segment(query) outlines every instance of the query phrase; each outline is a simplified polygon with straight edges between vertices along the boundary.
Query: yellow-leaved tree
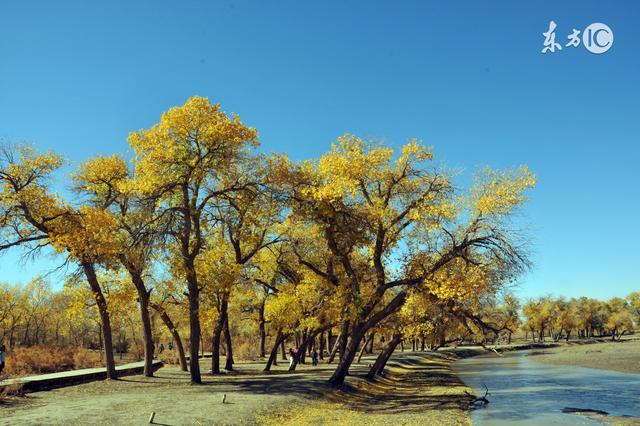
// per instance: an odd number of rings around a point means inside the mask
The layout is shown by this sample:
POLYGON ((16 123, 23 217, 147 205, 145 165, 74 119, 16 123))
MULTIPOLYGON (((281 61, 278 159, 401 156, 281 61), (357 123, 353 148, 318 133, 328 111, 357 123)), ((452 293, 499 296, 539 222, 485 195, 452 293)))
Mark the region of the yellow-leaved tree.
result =
POLYGON ((36 251, 45 246, 50 246, 57 252, 65 255, 72 261, 79 265, 85 276, 96 302, 100 316, 107 374, 107 378, 116 379, 115 361, 113 355, 112 331, 108 307, 96 271, 97 266, 111 264, 116 261, 120 248, 116 218, 106 209, 84 204, 76 208, 66 202, 50 188, 51 176, 62 164, 61 156, 51 153, 39 153, 29 146, 22 145, 15 147, 3 147, 0 159, 0 183, 2 187, 2 194, 0 198, 2 240, 0 251, 16 246, 22 246, 32 251, 36 251))
POLYGON ((207 213, 216 197, 238 189, 243 185, 237 181, 236 163, 246 156, 251 147, 257 145, 257 131, 244 125, 238 116, 226 114, 219 105, 201 97, 191 97, 181 106, 173 108, 162 114, 160 121, 150 128, 130 133, 129 142, 135 153, 133 186, 146 197, 155 199, 156 215, 166 217, 170 224, 165 235, 173 238, 178 248, 187 284, 190 328, 190 371, 192 383, 202 383, 198 355, 201 331, 199 313, 201 286, 196 267, 196 260, 205 246, 207 213))
MULTIPOLYGON (((330 151, 317 160, 294 165, 283 159, 277 170, 282 184, 288 192, 289 206, 298 221, 316 225, 320 229, 319 236, 329 250, 333 267, 330 271, 308 259, 301 253, 301 261, 310 271, 327 280, 337 282, 344 296, 341 328, 346 339, 340 360, 330 380, 333 385, 341 386, 366 332, 402 306, 410 289, 429 279, 452 260, 459 258, 478 264, 500 263, 503 269, 517 272, 527 264, 523 251, 508 230, 505 219, 525 201, 525 191, 535 185, 535 177, 524 167, 510 173, 484 172, 467 198, 455 193, 450 177, 428 164, 433 158, 432 151, 414 140, 406 144, 397 154, 392 148, 366 141, 348 134, 339 138, 330 151)), ((453 285, 445 290, 452 292, 460 291, 453 285)))

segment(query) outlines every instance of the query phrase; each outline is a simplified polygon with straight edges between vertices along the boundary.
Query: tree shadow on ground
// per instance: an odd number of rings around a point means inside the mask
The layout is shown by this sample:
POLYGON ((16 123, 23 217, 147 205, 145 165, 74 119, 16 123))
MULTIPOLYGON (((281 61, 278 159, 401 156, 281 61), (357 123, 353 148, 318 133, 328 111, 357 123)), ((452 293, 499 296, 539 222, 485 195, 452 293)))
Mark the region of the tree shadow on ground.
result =
POLYGON ((374 381, 368 381, 364 379, 354 381, 340 392, 327 394, 327 398, 333 401, 346 404, 353 409, 363 411, 374 411, 387 414, 421 412, 428 410, 457 409, 466 410, 474 398, 463 393, 464 384, 453 373, 448 365, 449 357, 430 354, 428 358, 423 356, 401 357, 390 364, 385 376, 379 377, 374 381))

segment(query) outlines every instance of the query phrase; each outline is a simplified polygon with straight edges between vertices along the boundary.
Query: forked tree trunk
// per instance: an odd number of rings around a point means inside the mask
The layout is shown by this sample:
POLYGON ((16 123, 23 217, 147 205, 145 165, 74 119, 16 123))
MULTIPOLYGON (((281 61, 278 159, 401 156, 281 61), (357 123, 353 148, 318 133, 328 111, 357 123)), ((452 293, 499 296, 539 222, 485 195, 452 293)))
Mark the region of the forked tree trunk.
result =
POLYGON ((83 262, 82 267, 90 287, 92 291, 98 308, 101 325, 101 334, 104 350, 107 379, 117 379, 117 376, 113 351, 112 332, 109 313, 107 303, 97 278, 94 265, 90 262, 83 262))
POLYGON ((161 319, 165 325, 169 330, 176 345, 178 352, 179 357, 180 367, 182 371, 188 371, 188 368, 184 348, 183 343, 180 336, 178 331, 173 322, 164 309, 160 305, 150 302, 150 306, 159 313, 161 319))

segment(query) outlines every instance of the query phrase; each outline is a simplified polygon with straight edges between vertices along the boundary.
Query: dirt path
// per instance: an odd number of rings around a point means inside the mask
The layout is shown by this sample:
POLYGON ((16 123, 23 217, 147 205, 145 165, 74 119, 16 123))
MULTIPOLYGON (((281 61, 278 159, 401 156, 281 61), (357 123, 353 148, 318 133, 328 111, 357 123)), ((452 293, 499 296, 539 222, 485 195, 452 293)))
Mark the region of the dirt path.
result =
MULTIPOLYGON (((165 367, 156 372, 156 377, 129 376, 113 382, 96 382, 30 394, 25 397, 12 399, 0 406, 0 424, 147 424, 150 413, 156 411, 155 424, 280 424, 284 420, 297 420, 299 424, 390 424, 415 424, 419 418, 421 424, 471 424, 465 408, 469 398, 464 395, 465 386, 450 372, 449 365, 451 360, 444 355, 416 354, 398 354, 393 360, 388 377, 372 384, 360 378, 371 359, 363 358, 362 364, 352 367, 352 374, 344 391, 334 391, 325 384, 334 366, 324 365, 317 367, 303 366, 299 372, 287 373, 283 364, 269 374, 261 374, 262 363, 238 363, 239 372, 222 376, 203 375, 205 383, 201 386, 190 386, 188 374, 174 367, 165 367), (223 404, 222 399, 225 393, 227 402, 223 404)), ((203 361, 202 367, 205 372, 211 362, 203 361)))

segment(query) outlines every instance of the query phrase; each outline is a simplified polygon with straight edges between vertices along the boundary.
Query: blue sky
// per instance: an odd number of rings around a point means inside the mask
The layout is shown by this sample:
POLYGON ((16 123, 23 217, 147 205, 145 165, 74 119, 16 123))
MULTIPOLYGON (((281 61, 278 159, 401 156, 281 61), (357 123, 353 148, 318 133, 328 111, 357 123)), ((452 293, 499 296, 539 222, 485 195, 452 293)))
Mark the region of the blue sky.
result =
MULTIPOLYGON (((517 292, 526 298, 547 293, 605 298, 640 289, 637 270, 640 206, 637 169, 640 158, 640 5, 633 1, 464 1, 437 2, 379 1, 233 1, 40 2, 12 0, 0 4, 0 138, 14 142, 27 140, 41 149, 54 149, 74 164, 98 153, 127 152, 127 132, 149 126, 157 120, 161 112, 195 94, 220 102, 226 111, 239 113, 245 122, 259 129, 263 149, 288 153, 296 160, 320 155, 337 136, 347 131, 400 145, 415 136, 434 147, 439 161, 470 176, 479 166, 512 167, 525 163, 539 176, 539 184, 519 220, 529 226, 533 241, 534 272, 523 278, 517 292), (614 31, 612 50, 597 56, 580 47, 542 55, 541 51, 550 19, 557 23, 557 41, 564 45, 573 27, 581 30, 593 22, 604 22, 614 31)), ((24 281, 51 266, 46 259, 17 266, 18 252, 0 257, 0 281, 24 281)))

